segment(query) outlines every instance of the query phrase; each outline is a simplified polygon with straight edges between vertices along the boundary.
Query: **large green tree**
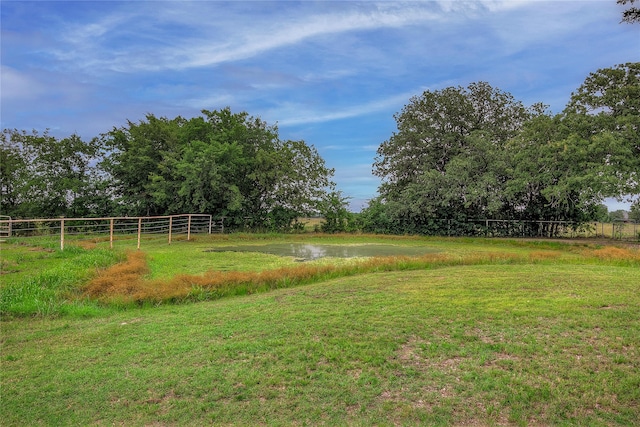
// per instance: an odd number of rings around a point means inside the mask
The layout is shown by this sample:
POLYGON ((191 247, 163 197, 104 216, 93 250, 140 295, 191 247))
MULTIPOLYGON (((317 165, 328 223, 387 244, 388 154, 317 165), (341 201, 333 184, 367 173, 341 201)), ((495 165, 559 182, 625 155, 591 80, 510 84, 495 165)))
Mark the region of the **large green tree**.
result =
POLYGON ((596 150, 592 159, 598 162, 600 176, 603 183, 600 187, 603 195, 617 197, 627 194, 640 194, 640 62, 622 64, 608 68, 601 69, 589 74, 582 85, 572 94, 571 99, 563 114, 563 120, 576 138, 586 141, 596 150), (608 139, 608 143, 601 143, 600 139, 608 139))
POLYGON ((157 215, 166 212, 169 202, 169 197, 174 193, 173 189, 164 188, 165 192, 160 195, 157 183, 158 177, 169 176, 171 172, 168 158, 177 156, 179 143, 177 132, 186 120, 179 117, 175 119, 157 118, 151 114, 147 114, 146 119, 136 123, 129 121, 126 126, 116 128, 101 136, 101 145, 106 148, 108 155, 100 166, 111 175, 115 198, 119 207, 117 214, 138 215, 157 215))
POLYGON ((380 190, 380 199, 389 209, 385 216, 406 232, 420 232, 433 227, 433 219, 455 219, 463 221, 467 218, 482 216, 499 217, 503 208, 502 191, 505 180, 506 167, 504 156, 504 145, 519 132, 532 113, 510 95, 483 82, 470 84, 467 88, 452 87, 437 91, 425 91, 421 96, 412 98, 409 103, 396 118, 398 131, 379 147, 374 165, 374 173, 383 180, 380 190))
POLYGON ((61 140, 52 136, 46 131, 41 134, 35 131, 31 132, 5 129, 2 133, 0 173, 2 197, 2 214, 18 217, 34 217, 83 216, 93 214, 98 207, 103 206, 104 193, 100 181, 100 176, 96 174, 92 164, 100 154, 95 140, 87 142, 75 134, 61 140))
POLYGON ((508 147, 510 170, 505 193, 512 207, 511 217, 515 219, 557 221, 588 221, 598 214, 608 184, 614 184, 615 176, 607 173, 607 160, 617 156, 620 147, 614 136, 606 132, 599 133, 590 138, 583 138, 571 128, 572 121, 561 115, 544 115, 534 118, 526 124, 522 132, 510 142, 508 147))
POLYGON ((409 183, 426 171, 433 170, 444 174, 450 160, 465 150, 467 138, 473 133, 481 130, 494 144, 500 144, 516 134, 522 124, 529 116, 524 106, 509 94, 494 88, 485 82, 471 83, 467 88, 453 87, 435 91, 425 91, 421 96, 413 97, 400 113, 395 115, 398 131, 378 148, 377 155, 374 165, 374 174, 382 178, 384 182, 382 192, 384 196, 400 191, 409 183))
POLYGON ((27 160, 23 157, 20 149, 9 140, 6 140, 9 136, 6 131, 2 133, 2 144, 0 147, 0 214, 5 215, 16 215, 20 205, 26 201, 23 192, 26 188, 27 175, 26 171, 27 165, 27 160))
POLYGON ((540 103, 526 109, 509 95, 482 83, 471 84, 467 89, 449 88, 414 97, 397 117, 398 132, 380 146, 374 166, 374 173, 383 179, 378 199, 373 201, 362 217, 369 220, 368 230, 417 233, 443 232, 443 226, 463 233, 469 219, 511 219, 533 221, 565 221, 584 222, 600 215, 602 201, 607 197, 636 198, 640 191, 640 63, 629 63, 592 72, 572 96, 562 114, 552 115, 540 103))
POLYGON ((599 70, 589 74, 582 85, 571 95, 570 101, 563 112, 555 116, 544 114, 532 118, 509 144, 511 155, 512 172, 507 187, 507 193, 515 208, 514 216, 530 219, 586 221, 598 216, 603 199, 607 197, 623 198, 640 193, 640 63, 627 63, 599 70))
POLYGON ((238 226, 247 224, 259 227, 286 228, 299 216, 316 211, 326 189, 330 187, 333 171, 327 167, 315 148, 301 141, 284 141, 279 138, 277 128, 245 113, 232 113, 229 108, 214 111, 202 110, 203 115, 188 120, 180 117, 174 119, 160 118, 150 115, 138 123, 129 122, 127 126, 113 130, 102 137, 103 144, 112 150, 102 166, 112 175, 122 211, 131 215, 155 215, 185 212, 210 213, 216 216, 225 216, 227 224, 238 226))

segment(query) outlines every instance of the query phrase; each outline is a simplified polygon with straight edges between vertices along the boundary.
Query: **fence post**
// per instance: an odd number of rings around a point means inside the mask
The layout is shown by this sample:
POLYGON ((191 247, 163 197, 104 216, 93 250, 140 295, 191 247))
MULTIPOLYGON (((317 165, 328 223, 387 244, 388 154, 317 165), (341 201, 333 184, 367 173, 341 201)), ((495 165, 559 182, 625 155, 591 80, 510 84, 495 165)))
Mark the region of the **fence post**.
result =
POLYGON ((60 242, 60 249, 63 250, 64 250, 64 219, 59 220, 61 221, 60 242))
POLYGON ((168 239, 168 243, 171 244, 172 238, 172 224, 173 216, 170 216, 169 219, 169 228, 168 239))
POLYGON ((110 220, 110 247, 112 250, 113 246, 113 238, 114 224, 114 220, 112 217, 110 220))
POLYGON ((188 226, 187 237, 187 241, 190 241, 191 227, 191 222, 192 216, 193 215, 189 214, 188 219, 188 226))
POLYGON ((140 249, 141 231, 141 224, 142 220, 141 216, 138 220, 138 225, 137 242, 137 247, 138 251, 140 249))

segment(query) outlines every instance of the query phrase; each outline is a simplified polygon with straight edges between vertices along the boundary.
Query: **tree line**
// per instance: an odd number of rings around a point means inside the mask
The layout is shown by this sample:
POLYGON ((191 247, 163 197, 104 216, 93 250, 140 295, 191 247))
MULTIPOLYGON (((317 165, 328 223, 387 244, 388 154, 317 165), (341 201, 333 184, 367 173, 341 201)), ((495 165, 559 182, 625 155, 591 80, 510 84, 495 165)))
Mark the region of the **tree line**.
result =
POLYGON ((190 119, 179 117, 171 119, 148 114, 144 120, 132 122, 87 141, 76 135, 61 139, 34 131, 3 130, 0 155, 2 203, 2 215, 30 218, 112 216, 148 216, 184 213, 206 213, 225 218, 227 227, 247 226, 259 228, 286 229, 293 227, 298 217, 316 212, 323 200, 333 187, 333 170, 327 167, 315 148, 302 141, 281 140, 276 127, 245 113, 232 113, 229 108, 213 111, 203 110, 201 116, 190 119))
POLYGON ((362 213, 364 228, 368 230, 395 233, 439 233, 444 225, 441 219, 453 220, 456 226, 464 227, 470 219, 482 218, 539 221, 573 221, 578 223, 596 219, 602 214, 604 198, 640 194, 640 63, 629 63, 592 72, 574 93, 565 109, 559 114, 552 114, 542 103, 526 107, 511 95, 483 82, 473 83, 466 87, 453 87, 424 93, 415 97, 396 115, 397 131, 378 148, 372 172, 383 180, 378 195, 362 213))
POLYGON ((510 94, 483 82, 425 92, 415 97, 395 116, 398 130, 379 146, 372 172, 382 180, 377 195, 358 216, 347 211, 348 198, 334 188, 333 173, 314 147, 302 141, 280 140, 277 128, 245 113, 232 113, 229 108, 213 111, 203 110, 201 117, 169 119, 148 114, 144 120, 131 122, 85 142, 77 134, 59 140, 48 133, 3 130, 0 157, 1 214, 16 217, 144 216, 183 213, 205 213, 224 218, 227 226, 280 230, 295 228, 299 217, 318 213, 325 217, 323 231, 361 231, 402 234, 437 234, 454 231, 463 233, 470 220, 485 218, 528 221, 570 221, 578 223, 602 219, 608 210, 601 204, 606 197, 636 196, 631 215, 639 211, 640 177, 640 63, 629 63, 594 71, 572 95, 564 111, 553 115, 543 103, 527 107, 510 94))

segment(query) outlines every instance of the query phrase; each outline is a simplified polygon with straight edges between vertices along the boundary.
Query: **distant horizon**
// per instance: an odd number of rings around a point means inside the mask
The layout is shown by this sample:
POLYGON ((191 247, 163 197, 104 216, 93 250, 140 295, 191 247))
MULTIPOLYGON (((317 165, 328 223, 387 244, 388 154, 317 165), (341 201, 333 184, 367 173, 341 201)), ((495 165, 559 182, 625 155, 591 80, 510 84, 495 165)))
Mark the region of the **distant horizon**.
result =
MULTIPOLYGON (((87 139, 143 118, 147 115, 196 117, 202 109, 212 110, 230 107, 234 113, 242 111, 278 127, 281 139, 301 140, 316 147, 328 166, 335 169, 336 185, 350 201, 350 210, 359 212, 376 195, 380 181, 371 172, 377 148, 397 130, 394 115, 421 92, 485 81, 527 105, 544 102, 554 114, 563 110, 571 95, 592 71, 640 60, 638 45, 640 25, 620 23, 623 7, 611 1, 483 1, 465 2, 439 1, 389 2, 171 2, 61 2, 10 1, 0 3, 1 26, 1 127, 43 131, 48 128, 55 137, 65 137, 75 133, 87 139)), ((629 209, 630 203, 606 199, 609 210, 629 209)))

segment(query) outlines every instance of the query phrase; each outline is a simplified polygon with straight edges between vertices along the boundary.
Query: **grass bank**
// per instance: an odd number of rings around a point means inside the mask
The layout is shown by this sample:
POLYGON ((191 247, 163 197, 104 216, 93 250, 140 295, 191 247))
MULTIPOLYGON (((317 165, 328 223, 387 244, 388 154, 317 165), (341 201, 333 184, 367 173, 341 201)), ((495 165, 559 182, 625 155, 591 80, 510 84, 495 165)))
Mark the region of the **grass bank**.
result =
POLYGON ((259 294, 181 305, 166 305, 114 311, 99 317, 18 318, 2 322, 1 390, 0 416, 4 425, 380 425, 634 425, 640 416, 640 267, 606 258, 605 253, 581 258, 573 251, 546 247, 527 262, 445 266, 439 268, 368 273, 259 294))
POLYGON ((170 245, 162 238, 147 240, 143 251, 135 250, 135 239, 122 241, 117 249, 108 249, 108 241, 79 238, 63 252, 45 240, 16 241, 2 246, 2 274, 0 278, 0 314, 4 316, 101 315, 113 310, 126 309, 138 306, 202 301, 292 287, 337 278, 377 272, 430 269, 454 266, 493 264, 512 264, 527 265, 533 263, 634 265, 640 267, 640 252, 636 249, 592 244, 587 241, 571 244, 554 241, 463 238, 440 238, 391 236, 306 234, 302 235, 274 235, 237 234, 196 236, 190 241, 177 241, 170 245), (225 252, 225 248, 273 243, 300 243, 338 245, 384 244, 390 248, 412 247, 425 249, 425 256, 394 256, 370 258, 325 258, 316 261, 300 263, 294 258, 260 253, 225 252), (210 252, 213 247, 222 252, 210 252))

